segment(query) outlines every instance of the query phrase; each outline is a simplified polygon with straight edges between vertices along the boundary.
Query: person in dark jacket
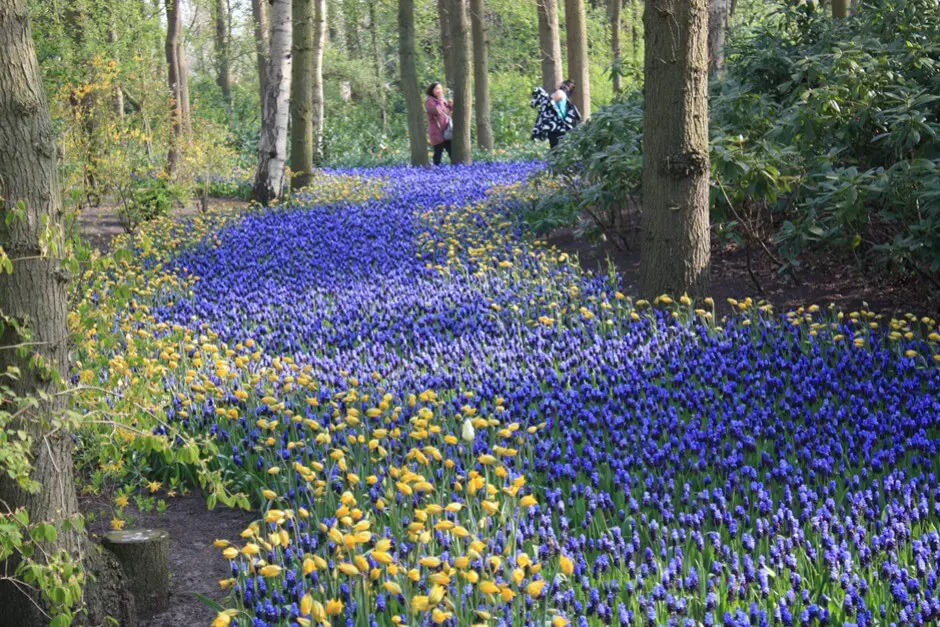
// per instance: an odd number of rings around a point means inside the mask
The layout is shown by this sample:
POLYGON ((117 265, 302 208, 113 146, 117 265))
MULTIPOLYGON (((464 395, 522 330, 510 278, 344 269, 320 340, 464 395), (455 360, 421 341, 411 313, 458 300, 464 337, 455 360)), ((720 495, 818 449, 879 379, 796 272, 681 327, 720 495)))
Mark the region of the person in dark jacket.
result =
POLYGON ((550 95, 541 87, 535 88, 530 105, 538 110, 538 116, 532 131, 532 140, 548 140, 551 148, 556 147, 567 132, 579 124, 582 118, 580 112, 570 99, 570 95, 575 83, 567 80, 562 82, 558 89, 550 95))
POLYGON ((428 122, 428 136, 434 151, 433 164, 441 165, 443 152, 447 151, 448 157, 452 159, 451 152, 453 101, 444 99, 444 89, 440 82, 434 82, 429 85, 426 91, 427 98, 425 104, 428 122))

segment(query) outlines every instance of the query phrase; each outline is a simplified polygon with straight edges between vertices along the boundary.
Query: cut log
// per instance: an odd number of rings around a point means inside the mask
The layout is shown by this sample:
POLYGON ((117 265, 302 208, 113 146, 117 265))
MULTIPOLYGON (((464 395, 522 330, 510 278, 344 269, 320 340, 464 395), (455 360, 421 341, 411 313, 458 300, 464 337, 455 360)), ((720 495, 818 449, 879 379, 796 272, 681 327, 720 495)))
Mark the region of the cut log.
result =
POLYGON ((128 584, 135 599, 139 618, 151 617, 169 606, 169 562, 168 558, 169 536, 167 531, 148 529, 124 530, 106 534, 101 545, 113 554, 121 565, 128 579, 128 584))

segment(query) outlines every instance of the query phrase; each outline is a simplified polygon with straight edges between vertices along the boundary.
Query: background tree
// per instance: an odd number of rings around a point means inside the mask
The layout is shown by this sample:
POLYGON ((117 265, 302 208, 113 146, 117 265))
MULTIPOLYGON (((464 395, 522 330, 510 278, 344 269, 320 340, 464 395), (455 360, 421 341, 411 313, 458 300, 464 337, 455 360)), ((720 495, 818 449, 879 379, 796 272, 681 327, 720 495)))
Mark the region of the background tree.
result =
POLYGON ((374 62, 374 69, 379 85, 379 93, 383 131, 387 130, 388 119, 387 102, 387 92, 385 76, 385 48, 379 37, 379 29, 377 21, 376 2, 368 2, 368 27, 374 62))
POLYGON ((453 162, 468 164, 472 161, 471 128, 472 91, 471 86, 470 31, 468 0, 451 0, 451 11, 450 16, 453 52, 453 74, 452 83, 454 104, 453 115, 453 141, 452 152, 453 162))
POLYGON ((721 71, 724 65, 724 49, 728 25, 730 4, 729 0, 708 0, 708 37, 707 41, 709 72, 714 73, 721 71))
POLYGON ((325 109, 323 68, 324 48, 327 35, 327 9, 326 0, 313 0, 314 4, 313 39, 313 49, 311 74, 312 94, 312 112, 313 162, 319 165, 323 158, 324 113, 325 109))
POLYGON ((224 101, 227 105, 231 105, 231 95, 232 83, 230 53, 231 26, 228 0, 214 0, 215 37, 216 59, 218 76, 217 83, 221 89, 224 101))
POLYGON ((184 126, 184 119, 187 109, 183 106, 184 96, 182 80, 183 70, 180 57, 180 38, 182 26, 180 10, 180 0, 166 0, 167 29, 166 33, 165 52, 168 71, 168 80, 171 98, 172 136, 167 161, 167 172, 173 174, 178 166, 181 138, 184 126))
POLYGON ((443 80, 445 87, 450 87, 454 77, 454 61, 453 30, 451 22, 453 10, 453 0, 437 0, 438 8, 438 20, 441 40, 441 44, 440 48, 444 71, 444 75, 443 80))
POLYGON ((313 96, 314 54, 314 3, 319 0, 292 0, 293 25, 292 48, 292 72, 290 105, 291 163, 293 174, 291 185, 294 190, 308 186, 312 175, 314 152, 313 96))
POLYGON ((538 15, 542 84, 549 93, 557 87, 563 79, 563 70, 559 28, 557 0, 536 0, 538 15))
POLYGON ((611 72, 613 87, 615 93, 620 93, 622 89, 622 82, 621 67, 622 63, 621 48, 621 26, 622 0, 608 0, 608 12, 610 21, 612 64, 611 72))
POLYGON ((484 150, 490 150, 494 147, 494 143, 491 119, 491 110, 489 90, 488 33, 484 13, 484 0, 470 0, 470 10, 473 50, 474 96, 477 133, 477 145, 484 150))
POLYGON ((565 0, 566 38, 568 65, 568 78, 577 84, 572 99, 585 119, 590 118, 591 106, 590 65, 589 61, 584 0, 565 0))
MULTIPOLYGON (((88 575, 84 598, 90 624, 104 624, 107 614, 124 624, 134 621, 132 600, 123 591, 119 567, 92 549, 78 521, 79 509, 75 490, 71 427, 65 412, 68 397, 63 390, 69 371, 68 354, 67 293, 68 271, 64 264, 63 206, 57 181, 55 134, 41 80, 25 0, 0 0, 0 76, 4 85, 0 93, 0 248, 12 262, 12 269, 0 273, 0 369, 6 400, 11 392, 22 406, 10 428, 29 435, 31 468, 27 483, 0 472, 0 507, 5 514, 24 509, 32 522, 53 524, 56 534, 46 536, 38 560, 72 559, 88 575)), ((49 624, 50 617, 43 613, 49 605, 29 587, 16 585, 11 577, 22 556, 14 555, 0 566, 0 600, 4 624, 27 627, 49 624)))
POLYGON ((428 164, 428 154, 424 120, 425 118, 423 102, 418 82, 415 55, 414 0, 398 0, 399 59, 402 90, 404 94, 407 115, 408 131, 412 165, 421 166, 428 164))
POLYGON ((709 176, 707 24, 708 14, 707 0, 656 0, 646 8, 644 18, 645 36, 642 204, 641 293, 648 298, 663 294, 680 295, 684 293, 700 296, 707 296, 709 263, 709 176))
POLYGON ((291 76, 292 0, 272 0, 270 4, 270 53, 266 76, 262 125, 259 144, 259 161, 252 194, 255 200, 265 206, 278 199, 284 189, 291 76))
POLYGON ((835 19, 842 19, 848 17, 849 1, 847 0, 832 0, 832 17, 835 19))
POLYGON ((251 0, 252 20, 257 62, 257 70, 259 90, 259 100, 261 104, 261 117, 264 118, 264 111, 266 87, 266 76, 269 48, 269 30, 267 16, 267 0, 251 0))

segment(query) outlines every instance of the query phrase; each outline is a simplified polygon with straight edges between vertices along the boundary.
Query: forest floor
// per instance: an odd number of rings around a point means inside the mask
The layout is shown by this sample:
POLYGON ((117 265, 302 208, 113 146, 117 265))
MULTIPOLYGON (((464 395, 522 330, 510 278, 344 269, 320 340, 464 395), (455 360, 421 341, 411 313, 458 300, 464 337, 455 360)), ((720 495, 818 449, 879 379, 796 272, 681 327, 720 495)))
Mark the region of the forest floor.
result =
MULTIPOLYGON (((888 314, 898 312, 931 313, 927 300, 911 285, 898 285, 866 274, 850 264, 827 262, 819 258, 806 263, 797 276, 799 282, 779 273, 762 252, 751 252, 752 270, 763 291, 759 292, 747 269, 746 255, 741 251, 718 249, 713 250, 711 278, 712 293, 720 310, 728 311, 727 298, 761 297, 782 311, 810 304, 825 306, 832 303, 845 310, 854 310, 867 303, 869 310, 888 314)), ((227 565, 212 544, 216 538, 235 538, 253 519, 252 513, 224 509, 208 510, 202 496, 190 495, 169 499, 165 513, 139 512, 132 503, 127 510, 134 527, 159 528, 170 532, 171 601, 169 610, 143 622, 142 627, 173 627, 209 624, 216 613, 195 595, 216 600, 224 598, 217 582, 229 576, 227 565)), ((627 294, 635 294, 639 283, 639 253, 637 247, 625 252, 618 249, 610 242, 595 242, 578 239, 571 230, 561 229, 543 239, 563 252, 578 255, 583 268, 606 273, 611 260, 623 278, 627 294)), ((114 207, 103 207, 84 211, 78 226, 89 243, 104 253, 108 250, 113 239, 124 231, 114 207)), ((95 513, 95 519, 89 527, 94 536, 108 532, 111 517, 109 500, 87 498, 82 501, 84 513, 95 513)), ((175 210, 174 215, 181 217, 199 213, 198 204, 175 210)), ((242 201, 211 199, 212 206, 246 206, 242 201)))

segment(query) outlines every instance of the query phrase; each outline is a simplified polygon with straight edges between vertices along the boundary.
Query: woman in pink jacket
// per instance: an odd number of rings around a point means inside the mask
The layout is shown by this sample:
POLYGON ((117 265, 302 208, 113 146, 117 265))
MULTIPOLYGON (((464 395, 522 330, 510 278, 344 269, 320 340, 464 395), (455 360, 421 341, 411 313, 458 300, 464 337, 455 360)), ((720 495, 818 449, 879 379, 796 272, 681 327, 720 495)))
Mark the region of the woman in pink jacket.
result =
POLYGON ((451 141, 452 131, 451 122, 453 110, 453 100, 444 100, 444 89, 438 81, 429 85, 426 91, 427 96, 425 105, 428 121, 428 133, 430 142, 434 150, 434 156, 433 161, 436 166, 441 164, 443 152, 446 150, 449 158, 451 158, 451 141), (447 131, 450 126, 451 130, 447 131))

